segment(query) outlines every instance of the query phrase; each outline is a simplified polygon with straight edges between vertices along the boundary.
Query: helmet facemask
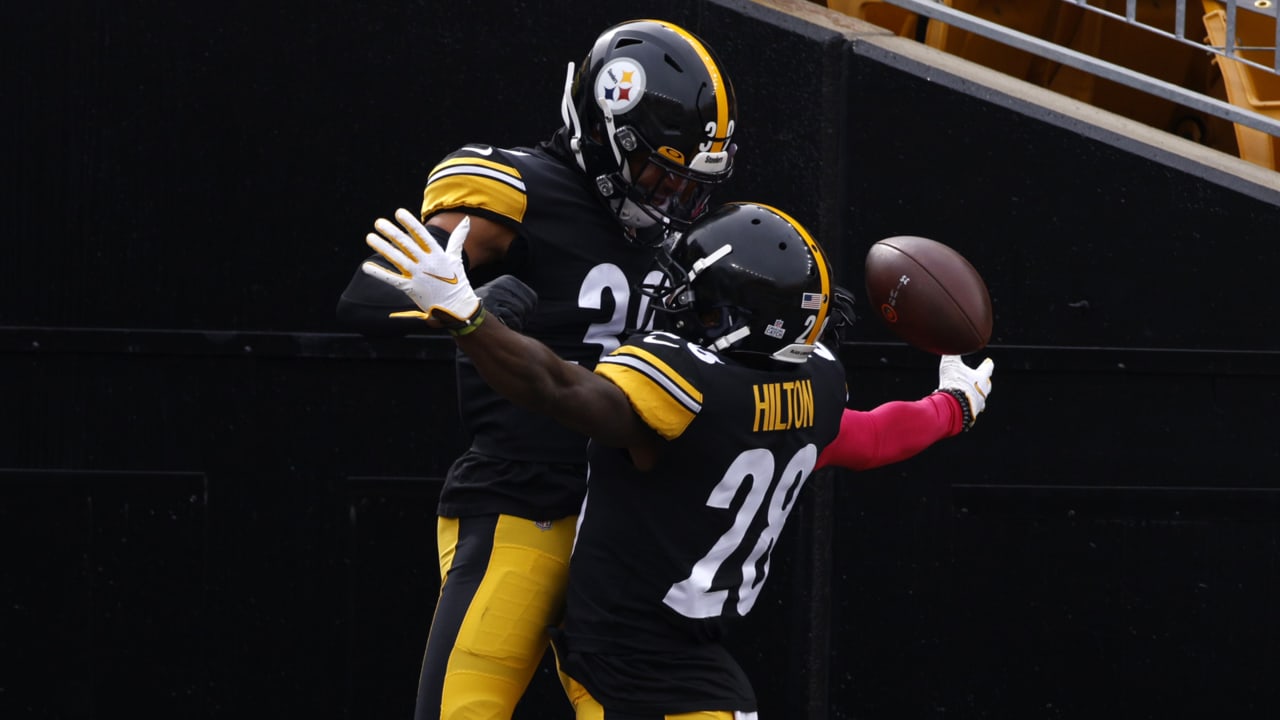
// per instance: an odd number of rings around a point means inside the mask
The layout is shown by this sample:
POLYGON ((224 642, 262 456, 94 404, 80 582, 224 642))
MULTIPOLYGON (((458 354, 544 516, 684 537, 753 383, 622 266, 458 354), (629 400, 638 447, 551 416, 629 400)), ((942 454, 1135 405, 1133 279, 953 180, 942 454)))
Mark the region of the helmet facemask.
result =
POLYGON ((715 188, 732 176, 732 158, 737 145, 727 144, 727 149, 719 152, 699 152, 686 167, 676 158, 680 153, 671 147, 653 148, 635 128, 621 127, 610 134, 613 153, 617 161, 617 171, 600 175, 595 180, 598 189, 625 227, 642 228, 660 224, 672 230, 682 231, 707 210, 710 197, 715 188), (698 168, 715 168, 715 171, 703 171, 698 168))
MULTIPOLYGON (((696 280, 700 274, 732 253, 733 245, 727 244, 709 255, 686 264, 675 259, 668 247, 658 252, 658 264, 665 277, 656 285, 641 284, 638 291, 653 298, 650 307, 667 320, 657 324, 712 350, 725 351, 750 334, 751 310, 716 298, 699 298, 696 280)), ((679 238, 674 245, 677 255, 682 252, 679 238)))
POLYGON ((711 350, 727 353, 752 364, 774 361, 801 364, 808 359, 826 326, 832 304, 829 268, 819 246, 797 222, 770 207, 736 202, 711 212, 657 255, 664 277, 658 284, 641 286, 640 292, 653 298, 649 306, 655 310, 655 324, 711 350))

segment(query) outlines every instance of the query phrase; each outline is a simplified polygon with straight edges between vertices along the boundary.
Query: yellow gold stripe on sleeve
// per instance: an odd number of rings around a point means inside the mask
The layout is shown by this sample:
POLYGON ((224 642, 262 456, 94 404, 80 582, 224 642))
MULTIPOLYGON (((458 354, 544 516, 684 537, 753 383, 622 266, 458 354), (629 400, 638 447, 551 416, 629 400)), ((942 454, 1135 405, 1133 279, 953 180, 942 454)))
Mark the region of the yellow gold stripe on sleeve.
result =
POLYGON ((516 168, 489 160, 467 157, 457 157, 442 162, 432 171, 425 189, 421 217, 427 217, 439 211, 465 207, 483 208, 521 223, 527 208, 526 187, 516 168))
POLYGON ((524 184, 519 170, 513 166, 492 160, 467 156, 449 158, 438 164, 431 172, 428 179, 428 184, 439 176, 473 165, 472 172, 482 172, 484 168, 492 172, 493 176, 506 181, 523 190, 524 184))
POLYGON ((701 410, 703 394, 671 367, 649 352, 630 346, 624 346, 601 360, 594 371, 618 386, 627 396, 634 410, 646 423, 663 437, 669 440, 679 437, 701 410))
POLYGON ((654 383, 652 378, 628 366, 601 362, 594 371, 617 385, 626 395, 638 416, 664 439, 673 440, 682 434, 695 417, 695 413, 654 383))
POLYGON ((623 356, 635 357, 650 367, 654 368, 661 377, 678 387, 681 395, 689 398, 690 404, 700 407, 702 400, 701 392, 676 371, 663 361, 651 353, 638 347, 628 345, 619 348, 608 357, 616 359, 623 356))

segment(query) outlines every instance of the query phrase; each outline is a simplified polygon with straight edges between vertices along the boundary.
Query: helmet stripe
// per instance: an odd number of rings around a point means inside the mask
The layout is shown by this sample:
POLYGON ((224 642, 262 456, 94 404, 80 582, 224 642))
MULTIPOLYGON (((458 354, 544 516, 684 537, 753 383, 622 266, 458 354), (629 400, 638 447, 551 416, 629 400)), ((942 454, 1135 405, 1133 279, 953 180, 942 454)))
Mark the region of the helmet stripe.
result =
POLYGON ((729 96, 719 67, 707 49, 698 38, 677 25, 661 20, 650 20, 673 31, 686 40, 701 60, 711 80, 713 94, 716 100, 716 131, 719 138, 713 138, 710 152, 720 152, 725 150, 730 118, 729 96))
POLYGON ((772 206, 756 203, 760 207, 775 213, 790 223, 806 242, 817 263, 823 295, 823 300, 816 319, 807 339, 807 344, 816 344, 823 328, 830 308, 831 300, 831 280, 828 273, 828 263, 820 246, 803 225, 784 212, 772 206))

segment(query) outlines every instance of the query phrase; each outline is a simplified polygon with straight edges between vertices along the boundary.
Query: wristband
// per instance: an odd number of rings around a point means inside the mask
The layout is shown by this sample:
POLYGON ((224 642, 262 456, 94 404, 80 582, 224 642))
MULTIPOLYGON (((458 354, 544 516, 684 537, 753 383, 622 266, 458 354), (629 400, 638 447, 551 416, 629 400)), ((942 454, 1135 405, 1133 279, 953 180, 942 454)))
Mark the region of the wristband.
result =
POLYGON ((447 328, 447 332, 455 338, 465 336, 475 331, 481 326, 488 314, 483 305, 484 304, 480 304, 476 312, 463 325, 451 328, 447 328))
POLYGON ((974 422, 970 405, 967 395, 962 390, 951 388, 940 388, 934 392, 946 393, 954 397, 958 401, 962 411, 962 432, 966 432, 970 430, 974 422))

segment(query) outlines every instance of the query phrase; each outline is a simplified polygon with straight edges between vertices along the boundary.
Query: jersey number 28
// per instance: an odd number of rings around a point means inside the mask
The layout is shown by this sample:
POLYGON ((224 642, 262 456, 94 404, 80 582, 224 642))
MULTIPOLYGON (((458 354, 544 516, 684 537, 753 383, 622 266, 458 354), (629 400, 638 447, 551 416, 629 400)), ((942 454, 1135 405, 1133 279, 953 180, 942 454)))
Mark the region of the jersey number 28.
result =
POLYGON ((697 619, 716 617, 724 613, 729 594, 727 589, 712 590, 712 583, 724 563, 737 553, 747 540, 747 534, 760 512, 766 512, 766 524, 741 566, 741 583, 738 589, 736 611, 739 616, 745 616, 753 606, 767 577, 771 553, 806 479, 812 471, 817 459, 817 448, 811 443, 800 449, 785 466, 779 476, 775 477, 775 461, 772 453, 764 449, 746 450, 733 461, 706 501, 707 507, 735 510, 733 524, 694 566, 688 577, 670 587, 664 599, 665 604, 684 616, 697 619), (747 482, 750 486, 741 505, 735 509, 729 506, 747 482))

